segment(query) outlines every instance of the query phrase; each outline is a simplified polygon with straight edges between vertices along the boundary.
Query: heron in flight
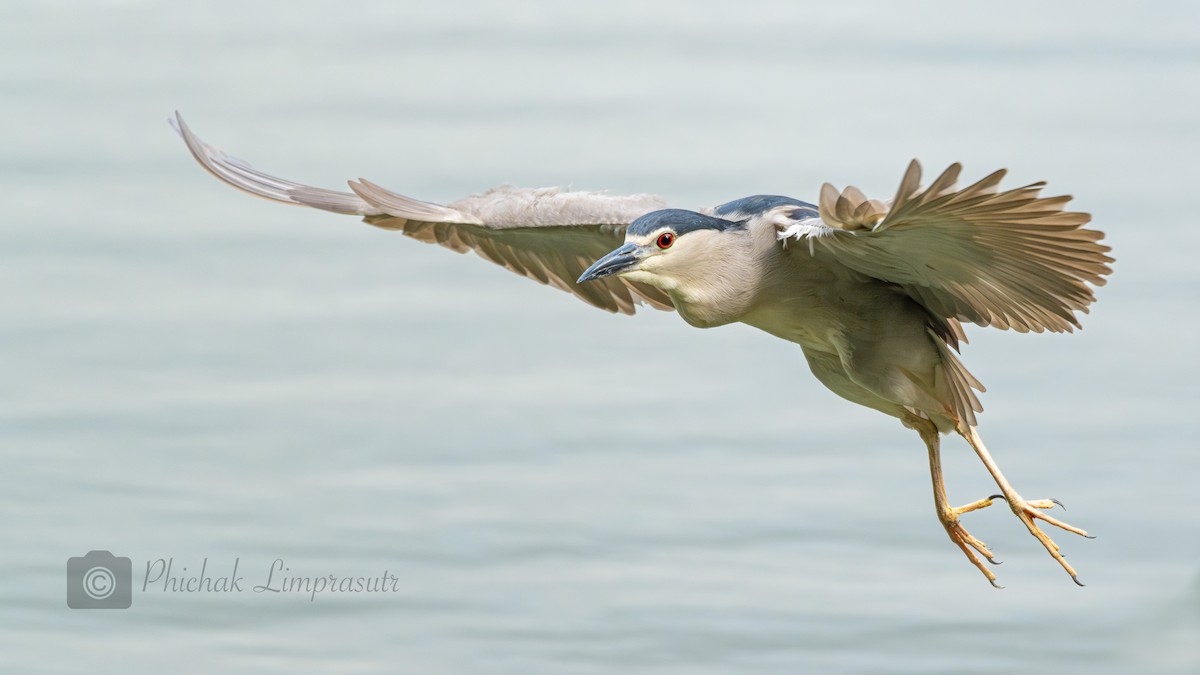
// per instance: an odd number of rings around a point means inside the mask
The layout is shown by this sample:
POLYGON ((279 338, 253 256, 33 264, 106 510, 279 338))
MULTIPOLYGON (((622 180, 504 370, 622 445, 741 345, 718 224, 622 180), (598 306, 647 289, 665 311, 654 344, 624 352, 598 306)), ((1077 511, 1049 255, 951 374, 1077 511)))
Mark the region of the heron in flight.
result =
POLYGON ((920 165, 912 161, 891 201, 870 199, 853 186, 839 190, 825 183, 816 205, 784 196, 751 196, 697 211, 668 208, 658 196, 501 187, 444 206, 403 196, 364 179, 348 181, 350 192, 317 188, 270 176, 196 138, 178 114, 171 121, 197 162, 230 186, 274 201, 363 217, 365 222, 462 253, 470 251, 513 272, 570 293, 597 308, 632 315, 639 304, 677 312, 689 325, 705 328, 740 322, 799 345, 816 379, 841 397, 891 416, 918 433, 927 448, 937 516, 952 541, 995 587, 997 577, 979 558, 997 563, 991 550, 962 526, 960 516, 1002 500, 1079 586, 1079 578, 1039 523, 1087 537, 1087 532, 1047 514, 1057 500, 1023 498, 1001 472, 976 431, 982 385, 957 358, 964 322, 1021 332, 1071 332, 1094 298, 1093 291, 1111 271, 1102 232, 1083 228, 1091 215, 1063 209, 1071 197, 1041 197, 1042 182, 1001 190, 1002 169, 964 188, 956 185, 961 166, 954 164, 922 188, 920 165), (967 440, 997 484, 1001 493, 958 507, 947 502, 939 448, 941 435, 953 432, 967 440))

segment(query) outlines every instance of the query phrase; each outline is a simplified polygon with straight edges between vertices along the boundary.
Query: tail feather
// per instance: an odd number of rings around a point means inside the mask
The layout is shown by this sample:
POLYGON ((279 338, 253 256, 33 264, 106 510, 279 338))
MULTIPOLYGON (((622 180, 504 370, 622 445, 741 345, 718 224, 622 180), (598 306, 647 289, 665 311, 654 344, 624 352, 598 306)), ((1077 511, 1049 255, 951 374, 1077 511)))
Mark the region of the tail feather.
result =
POLYGON ((953 412, 961 422, 974 426, 978 423, 975 414, 984 410, 974 391, 985 392, 986 388, 969 372, 944 339, 931 329, 929 333, 938 350, 942 360, 941 371, 944 377, 942 384, 948 391, 953 412))

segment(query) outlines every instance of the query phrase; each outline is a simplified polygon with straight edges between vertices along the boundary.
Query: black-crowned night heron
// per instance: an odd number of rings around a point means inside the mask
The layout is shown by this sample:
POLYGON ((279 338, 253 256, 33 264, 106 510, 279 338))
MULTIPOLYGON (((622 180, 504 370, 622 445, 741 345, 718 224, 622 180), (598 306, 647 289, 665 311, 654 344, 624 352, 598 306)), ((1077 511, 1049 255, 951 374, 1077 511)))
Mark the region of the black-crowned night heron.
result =
POLYGON ((869 200, 859 189, 822 186, 818 206, 782 196, 752 196, 698 212, 665 208, 660 198, 645 194, 626 196, 544 189, 497 188, 446 206, 398 195, 364 179, 349 181, 350 193, 311 187, 267 175, 197 139, 178 115, 173 122, 196 159, 212 174, 234 187, 275 201, 364 217, 368 223, 461 252, 473 250, 483 258, 609 311, 633 314, 637 303, 677 312, 690 325, 706 328, 740 321, 800 346, 815 377, 840 397, 895 417, 919 434, 928 448, 937 516, 953 541, 994 586, 997 578, 978 556, 995 563, 991 550, 962 527, 958 516, 1002 500, 1078 584, 1077 575, 1036 520, 1085 537, 1088 533, 1045 514, 1057 501, 1024 499, 1006 480, 976 432, 976 413, 983 411, 974 391, 985 390, 956 357, 965 322, 1022 332, 1071 331, 1094 298, 1088 284, 1100 286, 1110 271, 1101 232, 1085 229, 1089 214, 1062 210, 1070 197, 1039 197, 1043 182, 1001 191, 1002 169, 963 189, 955 185, 961 168, 955 163, 922 190, 920 166, 912 161, 892 201, 869 200), (957 508, 947 502, 939 451, 940 435, 951 431, 965 437, 998 485, 1001 493, 957 508))

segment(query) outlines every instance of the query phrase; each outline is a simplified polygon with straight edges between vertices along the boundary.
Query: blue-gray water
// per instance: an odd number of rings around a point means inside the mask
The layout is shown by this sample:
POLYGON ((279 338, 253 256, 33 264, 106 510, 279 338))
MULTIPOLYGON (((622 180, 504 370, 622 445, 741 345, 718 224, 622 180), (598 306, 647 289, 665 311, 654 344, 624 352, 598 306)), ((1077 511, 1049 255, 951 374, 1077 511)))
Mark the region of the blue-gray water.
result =
MULTIPOLYGON (((0 22, 0 225, 0 663, 6 672, 197 671, 480 673, 657 672, 1195 672, 1200 666, 1197 297, 1200 15, 1194 3, 1004 3, 988 9, 939 3, 517 5, 157 3, 8 2, 0 22), (1042 337, 972 329, 964 360, 988 386, 981 431, 1007 475, 1027 497, 1059 497, 1096 541, 1054 534, 1089 587, 1078 589, 1003 507, 967 516, 968 527, 1004 558, 997 592, 961 557, 936 521, 920 439, 888 418, 837 399, 811 378, 797 348, 741 326, 698 332, 666 312, 616 318, 484 263, 337 216, 259 202, 220 185, 195 166, 163 120, 178 107, 203 137, 274 173, 329 187, 360 175, 419 198, 446 201, 501 183, 660 192, 675 206, 697 207, 763 191, 813 199, 824 180, 890 196, 910 156, 932 169, 963 160, 968 179, 1008 165, 1014 183, 1044 179, 1094 215, 1119 260, 1081 334, 1042 337), (247 587, 262 582, 278 557, 298 576, 397 576, 396 592, 373 594, 184 594, 140 589, 146 562, 169 557, 193 574, 207 556, 210 575, 226 574, 236 558, 247 587), (133 559, 134 606, 121 612, 67 609, 65 560, 96 548, 133 559)), ((968 502, 994 491, 984 470, 960 440, 946 448, 951 500, 968 502)))

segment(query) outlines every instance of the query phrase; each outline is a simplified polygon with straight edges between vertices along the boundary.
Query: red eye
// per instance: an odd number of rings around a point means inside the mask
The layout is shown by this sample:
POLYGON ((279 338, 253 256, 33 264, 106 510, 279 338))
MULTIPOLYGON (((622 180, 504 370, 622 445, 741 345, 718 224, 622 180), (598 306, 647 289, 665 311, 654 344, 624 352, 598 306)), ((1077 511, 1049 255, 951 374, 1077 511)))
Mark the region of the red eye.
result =
POLYGON ((674 233, 666 232, 659 236, 656 243, 660 249, 667 249, 673 244, 675 237, 674 233))

